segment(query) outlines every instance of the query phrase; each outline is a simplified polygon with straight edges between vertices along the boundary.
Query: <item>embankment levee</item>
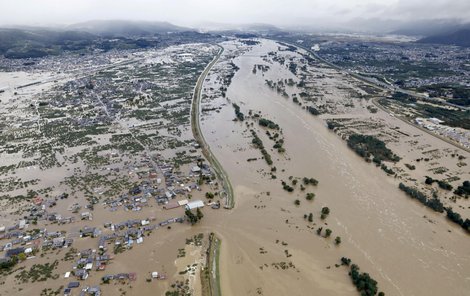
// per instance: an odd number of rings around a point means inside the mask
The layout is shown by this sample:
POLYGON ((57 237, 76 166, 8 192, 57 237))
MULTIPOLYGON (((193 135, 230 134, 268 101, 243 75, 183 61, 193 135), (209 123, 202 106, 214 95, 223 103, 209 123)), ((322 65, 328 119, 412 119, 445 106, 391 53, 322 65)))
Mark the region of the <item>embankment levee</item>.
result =
POLYGON ((198 78, 194 91, 191 107, 191 126, 194 137, 200 146, 203 154, 213 167, 219 181, 224 189, 224 193, 226 197, 225 208, 233 208, 234 204, 234 198, 233 189, 228 176, 219 162, 212 152, 204 137, 200 127, 200 108, 202 88, 205 78, 211 69, 219 59, 224 51, 223 47, 219 46, 220 48, 219 52, 207 66, 198 78))

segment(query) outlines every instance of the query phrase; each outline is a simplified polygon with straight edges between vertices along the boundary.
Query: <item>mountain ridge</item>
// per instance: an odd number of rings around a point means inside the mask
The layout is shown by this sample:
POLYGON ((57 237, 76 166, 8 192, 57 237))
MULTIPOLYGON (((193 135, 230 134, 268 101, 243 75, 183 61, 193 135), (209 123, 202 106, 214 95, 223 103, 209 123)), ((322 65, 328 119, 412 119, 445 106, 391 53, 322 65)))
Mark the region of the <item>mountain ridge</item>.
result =
POLYGON ((419 43, 442 44, 449 45, 455 45, 465 47, 470 47, 470 28, 465 28, 449 33, 433 35, 423 38, 417 41, 419 43))

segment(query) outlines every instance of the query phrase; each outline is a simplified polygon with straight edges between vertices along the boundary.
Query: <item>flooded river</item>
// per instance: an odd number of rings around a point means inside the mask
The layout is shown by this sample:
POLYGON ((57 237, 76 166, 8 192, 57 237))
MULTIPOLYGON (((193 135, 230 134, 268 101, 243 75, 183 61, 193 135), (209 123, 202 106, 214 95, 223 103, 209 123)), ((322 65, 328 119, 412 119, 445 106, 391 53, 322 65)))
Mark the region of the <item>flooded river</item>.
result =
MULTIPOLYGON (((349 258, 378 282, 379 290, 389 295, 470 295, 470 238, 457 226, 405 196, 397 187, 398 182, 364 161, 348 148, 343 140, 327 129, 325 122, 320 118, 313 116, 266 86, 265 80, 296 78, 285 66, 273 62, 266 73, 254 75, 252 71, 255 64, 267 64, 261 57, 278 48, 276 43, 266 40, 232 61, 239 67, 227 91, 227 98, 239 105, 246 115, 250 109, 258 111, 281 126, 285 142, 286 154, 282 155, 268 148, 277 169, 277 179, 271 179, 265 160, 247 162, 247 158, 261 158, 260 151, 251 147, 251 135, 244 122, 233 122, 234 110, 223 98, 217 99, 223 108, 202 119, 202 130, 213 151, 234 184, 236 208, 230 211, 221 211, 207 218, 204 224, 211 225, 222 239, 220 265, 224 295, 358 295, 348 275, 348 269, 343 266, 335 267, 343 256, 349 258), (304 193, 297 189, 292 193, 282 190, 281 180, 288 180, 289 176, 315 178, 320 181, 317 187, 309 187, 304 193), (330 228, 333 232, 329 239, 316 235, 317 227, 330 228), (327 219, 320 220, 320 209, 326 205, 332 211, 327 219), (304 196, 309 191, 316 193, 315 201, 307 201, 304 196), (303 215, 311 212, 314 216, 314 223, 307 222, 303 215), (336 236, 343 238, 339 247, 333 243, 336 236), (294 204, 295 199, 300 199, 300 207, 294 204)), ((267 147, 273 146, 264 138, 267 147)))

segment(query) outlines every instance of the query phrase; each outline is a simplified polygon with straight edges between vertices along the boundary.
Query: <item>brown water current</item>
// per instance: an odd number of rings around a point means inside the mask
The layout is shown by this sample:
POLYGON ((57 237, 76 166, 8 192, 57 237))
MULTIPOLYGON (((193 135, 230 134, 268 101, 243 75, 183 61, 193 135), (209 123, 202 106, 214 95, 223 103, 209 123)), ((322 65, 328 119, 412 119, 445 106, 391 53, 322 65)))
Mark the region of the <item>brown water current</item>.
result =
MULTIPOLYGON (((261 56, 277 49, 277 43, 265 40, 250 51, 234 59, 234 63, 239 67, 227 91, 227 97, 239 105, 246 115, 250 109, 259 111, 282 127, 286 151, 285 156, 268 149, 277 168, 277 179, 272 180, 269 175, 263 176, 260 171, 269 172, 269 168, 263 159, 247 162, 248 158, 261 157, 260 151, 251 147, 251 135, 244 123, 232 121, 234 115, 232 105, 226 104, 219 112, 203 118, 202 131, 212 150, 230 177, 235 191, 235 210, 220 211, 204 220, 202 227, 211 225, 222 239, 220 266, 222 290, 225 295, 358 295, 349 278, 347 267, 335 267, 342 256, 348 257, 378 281, 379 290, 389 295, 470 295, 470 236, 442 216, 409 199, 397 187, 398 182, 364 161, 348 148, 343 140, 328 129, 321 118, 313 116, 266 86, 265 79, 275 80, 295 77, 287 68, 271 63, 271 69, 264 76, 251 74, 254 64, 264 64, 261 56), (288 180, 288 176, 301 177, 313 177, 320 181, 315 189, 306 189, 316 193, 314 202, 305 201, 305 192, 288 193, 282 189, 281 180, 288 180), (319 226, 333 230, 331 238, 322 238, 315 231, 319 226), (326 220, 320 220, 320 209, 327 205, 332 212, 326 220), (273 263, 290 262, 296 267, 277 269, 273 263), (306 222, 302 216, 311 212, 314 214, 314 224, 306 222), (343 242, 338 247, 334 243, 335 236, 341 236, 343 242), (301 202, 300 207, 293 204, 297 197, 301 202)), ((259 130, 266 147, 271 147, 272 143, 259 130)))

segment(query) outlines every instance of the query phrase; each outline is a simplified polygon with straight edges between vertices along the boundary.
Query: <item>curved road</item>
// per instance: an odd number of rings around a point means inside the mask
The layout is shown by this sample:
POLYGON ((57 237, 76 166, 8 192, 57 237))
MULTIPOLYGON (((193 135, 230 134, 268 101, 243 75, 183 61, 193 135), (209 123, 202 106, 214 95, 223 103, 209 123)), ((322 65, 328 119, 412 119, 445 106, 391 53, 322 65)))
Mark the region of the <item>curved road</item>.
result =
POLYGON ((224 207, 229 209, 234 207, 234 199, 233 188, 227 175, 223 168, 211 151, 209 146, 204 137, 200 125, 200 107, 202 88, 203 83, 208 73, 216 62, 217 62, 225 49, 219 45, 220 49, 217 55, 206 67, 199 77, 195 88, 191 108, 191 126, 194 137, 201 147, 203 154, 213 167, 218 179, 222 183, 226 196, 226 202, 224 207))

